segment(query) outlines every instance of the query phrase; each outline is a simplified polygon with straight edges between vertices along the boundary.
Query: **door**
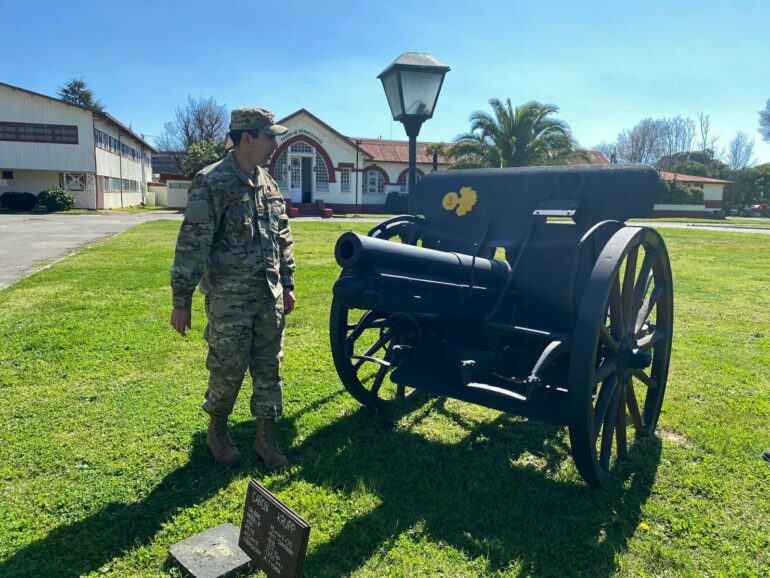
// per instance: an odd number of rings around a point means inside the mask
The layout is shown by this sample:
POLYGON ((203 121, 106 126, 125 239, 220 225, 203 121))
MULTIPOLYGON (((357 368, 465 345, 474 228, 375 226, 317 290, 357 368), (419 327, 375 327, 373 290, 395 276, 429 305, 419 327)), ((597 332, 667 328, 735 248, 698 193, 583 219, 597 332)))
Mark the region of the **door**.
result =
POLYGON ((302 203, 312 203, 312 161, 313 161, 312 157, 302 157, 301 162, 302 203))

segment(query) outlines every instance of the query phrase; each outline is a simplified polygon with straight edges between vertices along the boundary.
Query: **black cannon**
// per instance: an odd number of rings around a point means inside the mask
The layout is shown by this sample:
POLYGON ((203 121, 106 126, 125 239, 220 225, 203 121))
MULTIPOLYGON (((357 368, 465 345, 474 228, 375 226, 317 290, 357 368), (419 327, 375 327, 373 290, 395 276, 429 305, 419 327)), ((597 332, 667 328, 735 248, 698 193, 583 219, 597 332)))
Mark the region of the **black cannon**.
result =
POLYGON ((654 434, 666 387, 673 331, 673 289, 669 258, 662 237, 652 228, 625 225, 625 219, 651 216, 658 178, 654 169, 645 165, 578 166, 450 171, 428 175, 419 181, 410 200, 411 215, 397 216, 374 227, 366 237, 350 232, 339 237, 334 254, 343 269, 335 285, 330 322, 330 340, 335 367, 346 389, 361 403, 376 410, 388 396, 399 396, 409 387, 568 427, 573 458, 582 477, 591 485, 604 486, 614 460, 628 454, 627 430, 630 425, 638 438, 654 434))

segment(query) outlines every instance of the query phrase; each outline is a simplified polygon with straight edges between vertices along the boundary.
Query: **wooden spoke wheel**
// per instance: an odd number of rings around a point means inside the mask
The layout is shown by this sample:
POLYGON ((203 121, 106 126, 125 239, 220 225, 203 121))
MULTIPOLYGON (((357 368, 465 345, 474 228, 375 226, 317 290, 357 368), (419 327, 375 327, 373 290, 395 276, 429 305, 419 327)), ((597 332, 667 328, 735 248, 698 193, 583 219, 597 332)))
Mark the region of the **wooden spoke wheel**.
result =
POLYGON ((673 285, 669 259, 664 242, 655 229, 626 226, 613 235, 599 256, 590 277, 578 312, 572 345, 569 370, 569 432, 573 458, 582 477, 593 486, 602 487, 608 482, 614 461, 627 455, 629 429, 638 437, 652 436, 655 431, 666 388, 673 332, 673 285))
MULTIPOLYGON (((392 384, 387 378, 388 374, 397 364, 404 350, 413 346, 419 339, 419 324, 410 314, 393 314, 377 311, 366 311, 349 308, 333 297, 330 315, 330 342, 335 368, 346 390, 359 402, 371 409, 378 409, 383 401, 405 395, 404 390, 392 384)), ((419 242, 421 218, 410 215, 401 215, 382 222, 369 231, 368 236, 388 240, 398 237, 401 242, 415 245, 419 242)))
POLYGON ((334 297, 332 303, 330 321, 330 341, 333 360, 338 374, 346 390, 359 402, 370 409, 379 409, 382 402, 404 395, 404 391, 393 384, 387 378, 389 371, 396 366, 402 353, 411 347, 419 340, 419 325, 413 317, 407 314, 389 314, 377 311, 365 311, 349 308, 334 297))

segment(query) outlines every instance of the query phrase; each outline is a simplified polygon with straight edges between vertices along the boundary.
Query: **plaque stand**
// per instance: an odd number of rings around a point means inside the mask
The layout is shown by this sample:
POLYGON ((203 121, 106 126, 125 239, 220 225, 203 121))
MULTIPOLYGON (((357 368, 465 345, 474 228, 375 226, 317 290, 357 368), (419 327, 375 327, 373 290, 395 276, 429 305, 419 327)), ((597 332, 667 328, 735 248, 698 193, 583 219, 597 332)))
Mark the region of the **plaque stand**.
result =
POLYGON ((217 526, 186 539, 170 547, 169 552, 173 559, 187 572, 195 578, 225 578, 251 565, 251 558, 238 546, 239 530, 235 525, 227 523, 217 526))
POLYGON ((311 528, 309 524, 254 479, 252 479, 248 486, 240 537, 238 545, 253 561, 254 565, 264 571, 269 578, 301 578, 311 528))

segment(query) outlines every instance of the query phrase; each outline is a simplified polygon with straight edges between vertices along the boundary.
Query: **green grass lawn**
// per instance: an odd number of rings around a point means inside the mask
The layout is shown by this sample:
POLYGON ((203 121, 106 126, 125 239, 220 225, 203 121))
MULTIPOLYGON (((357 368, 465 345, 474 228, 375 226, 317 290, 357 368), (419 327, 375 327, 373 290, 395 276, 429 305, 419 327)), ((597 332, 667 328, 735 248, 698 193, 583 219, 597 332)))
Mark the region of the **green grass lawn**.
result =
POLYGON ((143 213, 152 211, 157 210, 167 210, 169 207, 163 206, 146 205, 148 206, 138 206, 108 209, 109 212, 139 213, 143 213))
MULTIPOLYGON (((238 470, 215 468, 205 446, 205 416, 200 409, 206 381, 203 300, 195 296, 192 333, 181 339, 168 325, 170 297, 167 278, 179 222, 153 222, 92 247, 0 292, 0 577, 179 575, 166 559, 169 545, 222 522, 240 523, 248 479, 256 477, 313 525, 305 570, 307 576, 747 576, 770 575, 770 466, 759 455, 770 439, 770 236, 665 229, 675 277, 676 326, 671 373, 657 439, 635 445, 608 490, 588 489, 573 466, 566 431, 452 400, 404 401, 393 407, 390 422, 374 420, 342 389, 331 362, 327 335, 331 285, 339 271, 332 257, 333 243, 343 230, 366 231, 367 223, 295 223, 298 307, 288 320, 284 374, 286 411, 278 434, 293 464, 287 472, 269 475, 252 454, 238 470)), ((242 394, 234 416, 234 439, 245 451, 255 431, 242 394)))
POLYGON ((686 218, 669 218, 663 217, 661 218, 649 218, 631 219, 630 222, 675 222, 701 224, 707 224, 717 226, 723 226, 747 228, 770 228, 770 218, 764 218, 727 217, 726 219, 686 218))

